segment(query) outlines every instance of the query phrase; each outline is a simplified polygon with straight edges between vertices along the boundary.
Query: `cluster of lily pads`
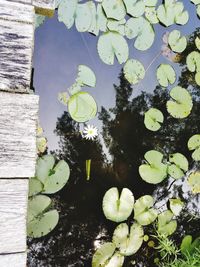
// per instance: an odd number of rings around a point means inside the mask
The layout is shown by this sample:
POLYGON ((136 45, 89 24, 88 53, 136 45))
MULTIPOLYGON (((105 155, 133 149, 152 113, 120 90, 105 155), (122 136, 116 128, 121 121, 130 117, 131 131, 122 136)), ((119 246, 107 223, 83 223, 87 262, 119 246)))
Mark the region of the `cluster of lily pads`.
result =
POLYGON ((46 155, 38 158, 36 168, 36 173, 35 177, 31 178, 29 184, 28 214, 27 227, 27 233, 29 237, 37 238, 46 235, 54 229, 57 224, 59 219, 59 215, 57 210, 52 208, 52 200, 45 194, 53 194, 57 192, 62 189, 69 179, 70 171, 68 164, 64 160, 60 160, 56 165, 54 156, 50 155, 46 155))
POLYGON ((145 238, 145 226, 155 223, 158 232, 163 235, 168 236, 174 233, 177 227, 177 222, 175 217, 179 215, 183 207, 183 202, 179 199, 169 199, 169 205, 170 209, 160 212, 154 208, 154 200, 152 196, 148 195, 143 196, 135 201, 132 192, 128 189, 124 187, 120 195, 117 188, 113 187, 106 192, 103 199, 103 210, 104 214, 107 219, 120 224, 115 228, 111 242, 104 243, 94 254, 92 262, 92 267, 98 267, 102 266, 107 267, 123 267, 124 257, 134 255, 141 247, 145 238), (131 216, 132 212, 134 212, 131 226, 124 222, 131 216))

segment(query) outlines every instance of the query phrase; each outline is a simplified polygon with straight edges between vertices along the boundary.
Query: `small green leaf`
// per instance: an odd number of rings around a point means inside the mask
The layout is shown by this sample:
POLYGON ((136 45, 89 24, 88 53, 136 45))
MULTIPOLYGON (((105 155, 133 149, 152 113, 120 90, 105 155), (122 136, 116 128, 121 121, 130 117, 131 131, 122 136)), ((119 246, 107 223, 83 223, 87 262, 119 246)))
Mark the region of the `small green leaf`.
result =
POLYGON ((192 236, 190 235, 186 235, 183 239, 181 245, 181 251, 182 255, 188 255, 188 253, 190 253, 192 249, 192 236))
POLYGON ((32 196, 33 196, 39 193, 43 190, 43 184, 38 180, 34 178, 31 178, 29 182, 29 197, 32 196))
POLYGON ((94 8, 94 3, 92 1, 88 1, 88 2, 80 4, 80 3, 77 5, 75 19, 75 23, 77 30, 77 31, 81 32, 85 32, 89 30, 92 22, 92 10, 95 11, 94 8), (92 8, 93 5, 93 10, 92 8))
POLYGON ((183 208, 184 204, 180 199, 170 199, 169 201, 170 205, 170 209, 173 213, 175 216, 179 216, 179 215, 183 208))
POLYGON ((128 45, 124 37, 119 34, 120 33, 114 32, 107 32, 103 34, 102 34, 99 38, 97 46, 98 52, 100 57, 103 62, 109 65, 113 65, 115 56, 120 64, 121 64, 127 61, 129 53, 129 50, 128 45))
POLYGON ((175 118, 181 118, 179 119, 185 118, 190 115, 193 105, 192 98, 189 92, 185 89, 179 86, 176 86, 178 87, 174 87, 170 92, 170 95, 173 100, 171 100, 167 101, 167 109, 171 116, 175 118))
POLYGON ((126 10, 124 5, 123 0, 104 0, 102 3, 102 5, 106 14, 107 18, 112 18, 117 20, 121 20, 125 17, 126 13, 126 10))
POLYGON ((146 195, 141 197, 135 202, 134 207, 134 219, 141 225, 145 226, 150 224, 153 222, 154 222, 158 215, 157 211, 153 208, 152 208, 154 204, 154 201, 151 195, 146 195))
POLYGON ((189 175, 188 179, 188 183, 190 187, 193 194, 199 194, 200 192, 200 172, 196 171, 197 172, 193 172, 189 175))
POLYGON ((175 179, 178 179, 183 177, 186 171, 187 173, 188 169, 188 161, 186 157, 180 153, 176 153, 171 155, 170 156, 169 160, 171 164, 172 163, 169 167, 168 165, 168 172, 171 177, 175 179))
POLYGON ((181 36, 181 32, 177 30, 172 30, 174 31, 170 32, 168 39, 169 45, 172 50, 173 51, 179 53, 181 53, 186 49, 187 45, 187 40, 185 36, 181 36))
POLYGON ((77 82, 82 86, 86 86, 95 87, 96 83, 96 78, 94 72, 88 67, 84 65, 79 65, 78 68, 78 75, 76 81, 77 82))
POLYGON ((143 51, 149 49, 152 45, 154 41, 155 35, 154 29, 153 28, 149 21, 147 20, 143 17, 138 17, 140 18, 130 18, 127 22, 125 26, 125 33, 128 39, 136 38, 135 42, 134 43, 134 47, 139 50, 143 51))
POLYGON ((50 205, 51 203, 51 199, 49 197, 42 195, 37 195, 29 199, 28 204, 28 222, 29 222, 41 215, 50 205))
POLYGON ((200 161, 200 134, 195 134, 197 135, 193 135, 189 140, 188 143, 188 147, 190 151, 194 150, 193 155, 192 153, 192 158, 196 161, 200 161))
POLYGON ((167 236, 171 235, 176 231, 177 225, 177 221, 175 220, 173 220, 173 216, 174 216, 172 212, 168 210, 166 210, 158 215, 158 232, 167 236))
POLYGON ((129 82, 129 83, 133 84, 137 84, 139 81, 143 79, 145 75, 145 71, 144 67, 140 61, 133 59, 129 59, 125 64, 123 70, 125 77, 129 82))
POLYGON ((167 176, 167 167, 166 165, 162 163, 163 156, 160 152, 153 150, 146 152, 144 156, 147 162, 148 163, 140 165, 139 169, 139 173, 142 179, 148 183, 156 184, 162 182, 167 176))
POLYGON ((69 30, 73 25, 75 20, 76 12, 78 1, 79 0, 62 0, 58 7, 58 19, 59 21, 64 23, 69 30))
POLYGON ((53 156, 51 155, 45 155, 45 156, 38 158, 36 166, 36 175, 37 179, 41 181, 44 184, 45 179, 48 178, 49 173, 52 168, 53 170, 54 163, 55 165, 55 160, 53 156))
POLYGON ((131 214, 133 209, 134 199, 132 192, 129 189, 125 188, 122 191, 120 196, 117 188, 113 187, 106 192, 103 199, 103 211, 106 218, 112 221, 117 222, 121 222, 127 219, 131 214))
POLYGON ((160 22, 159 21, 157 17, 157 12, 155 8, 156 7, 146 7, 145 10, 145 16, 148 21, 152 24, 156 24, 160 22))
POLYGON ((170 84, 171 84, 175 83, 176 79, 176 74, 172 66, 168 64, 161 64, 157 69, 157 79, 158 81, 161 86, 166 87, 170 84))
POLYGON ((164 117, 161 111, 155 108, 152 108, 148 110, 145 114, 144 119, 144 123, 147 129, 148 129, 152 131, 156 131, 160 129, 161 127, 162 122, 163 124, 164 118, 164 117))
POLYGON ((200 38, 197 36, 195 39, 195 44, 198 50, 200 50, 200 38))
POLYGON ((187 55, 186 62, 187 66, 189 71, 194 72, 200 72, 200 53, 196 51, 191 52, 188 56, 187 55))
POLYGON ((140 248, 143 242, 144 231, 143 230, 142 226, 137 223, 133 223, 131 227, 130 228, 130 232, 128 225, 125 223, 121 223, 121 224, 117 226, 113 234, 113 242, 119 250, 120 254, 124 255, 125 256, 130 256, 136 253, 140 248))
POLYGON ((110 31, 118 32, 120 34, 124 36, 125 34, 125 24, 126 20, 125 19, 118 21, 112 19, 108 19, 107 26, 107 27, 109 30, 110 31))
POLYGON ((124 0, 124 5, 125 3, 126 9, 128 14, 134 17, 139 17, 143 15, 145 10, 145 4, 143 0, 124 0))
POLYGON ((78 122, 85 122, 95 117, 97 112, 97 105, 94 99, 91 95, 86 92, 84 92, 82 91, 71 96, 68 102, 68 110, 73 120, 77 121, 78 122))
POLYGON ((197 72, 195 75, 195 81, 198 86, 200 86, 200 72, 197 72))

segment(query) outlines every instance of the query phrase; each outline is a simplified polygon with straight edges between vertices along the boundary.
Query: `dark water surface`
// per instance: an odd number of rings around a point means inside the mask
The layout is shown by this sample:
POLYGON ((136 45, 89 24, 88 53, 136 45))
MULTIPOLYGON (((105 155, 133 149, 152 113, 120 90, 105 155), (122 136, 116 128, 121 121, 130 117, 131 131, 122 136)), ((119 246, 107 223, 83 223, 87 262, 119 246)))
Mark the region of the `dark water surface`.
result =
MULTIPOLYGON (((179 219, 178 229, 174 237, 177 244, 185 233, 200 235, 200 221, 198 217, 188 222, 192 215, 198 213, 198 198, 190 195, 184 178, 171 186, 172 180, 164 181, 159 188, 143 182, 138 173, 138 168, 143 159, 145 152, 154 148, 165 155, 176 152, 182 153, 189 159, 190 169, 200 167, 191 160, 191 154, 187 148, 187 141, 193 134, 200 133, 200 88, 189 85, 189 89, 193 96, 194 106, 191 115, 183 120, 174 119, 166 112, 166 102, 169 97, 169 92, 162 89, 157 85, 155 74, 156 67, 162 62, 170 63, 161 55, 153 62, 142 83, 134 87, 130 86, 121 73, 121 67, 117 63, 113 66, 107 66, 100 61, 96 49, 96 38, 88 34, 81 34, 73 30, 68 30, 55 18, 46 21, 36 32, 34 63, 35 70, 34 81, 35 92, 40 95, 40 121, 48 141, 48 151, 53 153, 60 159, 65 159, 70 165, 71 175, 68 183, 60 193, 53 195, 54 203, 60 213, 60 221, 55 230, 45 237, 28 241, 29 251, 28 258, 30 267, 58 267, 62 266, 73 267, 91 267, 91 259, 95 249, 99 247, 104 241, 110 241, 116 224, 105 219, 102 210, 102 199, 107 189, 115 185, 119 188, 128 187, 133 193, 136 199, 145 194, 154 194, 158 207, 163 205, 163 210, 168 199, 178 197, 184 198, 186 205, 185 209, 179 219), (58 102, 57 97, 58 92, 66 90, 74 81, 78 64, 86 64, 95 71, 97 78, 97 85, 95 89, 87 89, 96 99, 99 111, 97 117, 88 123, 99 128, 99 135, 96 141, 87 141, 81 137, 80 130, 83 126, 72 121, 64 106, 58 102), (147 130, 143 124, 144 114, 152 106, 161 110, 166 118, 161 130, 155 133, 147 130), (91 179, 86 181, 85 161, 91 158, 91 179)), ((140 60, 147 68, 154 58, 160 51, 162 44, 162 35, 167 31, 164 27, 156 26, 157 38, 152 48, 144 54, 135 50, 131 47, 130 56, 140 60)), ((156 252, 144 244, 139 253, 131 257, 127 257, 124 266, 136 266, 149 267, 154 266, 153 261, 156 256, 156 252), (134 258, 139 265, 132 265, 134 258)), ((199 32, 198 27, 200 22, 196 17, 194 7, 188 3, 188 8, 193 16, 189 23, 181 29, 182 33, 188 35, 196 31, 195 36, 199 32)), ((173 64, 179 76, 179 84, 186 88, 189 84, 184 71, 185 65, 184 55, 180 64, 173 64)), ((134 219, 130 217, 129 224, 134 219)), ((151 231, 149 226, 146 231, 151 231)), ((170 27, 170 31, 174 28, 170 27)))

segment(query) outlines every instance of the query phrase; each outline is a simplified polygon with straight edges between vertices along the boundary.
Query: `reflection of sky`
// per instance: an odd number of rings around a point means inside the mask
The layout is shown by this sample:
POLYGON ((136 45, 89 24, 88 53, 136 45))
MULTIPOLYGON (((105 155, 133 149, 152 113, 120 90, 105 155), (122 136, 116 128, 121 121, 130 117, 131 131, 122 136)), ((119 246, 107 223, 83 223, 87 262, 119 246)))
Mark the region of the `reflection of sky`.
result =
MULTIPOLYGON (((40 28, 36 30, 35 41, 34 66, 35 67, 34 84, 36 91, 40 96, 40 122, 45 131, 45 134, 48 140, 49 148, 52 149, 56 148, 58 140, 53 133, 56 125, 57 117, 61 116, 66 107, 59 103, 57 99, 58 92, 65 91, 75 80, 77 72, 77 65, 84 64, 92 68, 96 74, 97 80, 97 84, 96 88, 85 88, 96 98, 99 109, 102 105, 107 108, 114 105, 115 95, 113 83, 118 83, 118 77, 121 67, 116 61, 114 66, 110 66, 103 63, 99 58, 96 47, 97 38, 87 33, 78 33, 75 28, 68 30, 63 23, 59 23, 56 16, 52 19, 48 19, 40 28)), ((162 36, 167 30, 180 29, 182 33, 186 35, 192 32, 195 28, 200 26, 200 21, 196 15, 195 6, 187 0, 185 5, 186 9, 190 11, 190 20, 187 25, 181 27, 176 25, 168 28, 159 25, 155 25, 156 39, 153 46, 147 52, 140 52, 133 48, 133 40, 129 41, 130 55, 129 57, 138 59, 147 67, 155 56, 158 54, 162 45, 162 36)), ((160 56, 152 65, 149 69, 142 83, 134 87, 134 95, 138 95, 141 90, 149 92, 153 91, 156 85, 155 68, 161 63, 166 61, 164 57, 160 56)), ((97 119, 90 122, 98 125, 97 119)))

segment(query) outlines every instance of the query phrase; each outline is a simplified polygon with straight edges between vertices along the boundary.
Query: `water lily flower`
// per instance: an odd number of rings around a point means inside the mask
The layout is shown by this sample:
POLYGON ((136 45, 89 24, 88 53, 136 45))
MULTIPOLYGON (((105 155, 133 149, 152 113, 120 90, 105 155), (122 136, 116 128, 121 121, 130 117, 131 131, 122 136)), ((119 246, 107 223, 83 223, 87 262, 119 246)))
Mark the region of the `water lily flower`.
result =
POLYGON ((94 140, 98 135, 98 129, 92 125, 88 125, 84 128, 83 133, 83 138, 84 138, 88 140, 94 140))

